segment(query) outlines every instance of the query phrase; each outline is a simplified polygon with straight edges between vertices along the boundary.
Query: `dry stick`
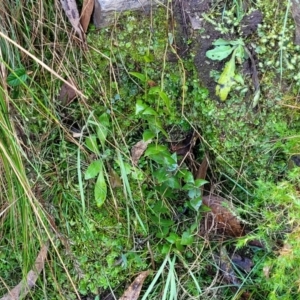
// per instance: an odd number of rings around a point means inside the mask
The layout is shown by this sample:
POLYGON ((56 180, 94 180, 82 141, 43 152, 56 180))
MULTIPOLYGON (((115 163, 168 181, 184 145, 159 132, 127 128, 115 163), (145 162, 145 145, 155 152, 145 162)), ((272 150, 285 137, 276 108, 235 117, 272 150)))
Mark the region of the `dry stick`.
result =
POLYGON ((43 269, 47 255, 48 249, 48 243, 46 243, 46 244, 42 246, 40 251, 35 261, 35 264, 33 269, 28 272, 26 280, 23 280, 5 295, 0 299, 1 300, 17 300, 25 297, 28 293, 31 288, 33 288, 36 282, 39 275, 43 269))
POLYGON ((85 99, 87 99, 87 96, 86 96, 73 85, 71 84, 66 80, 49 67, 42 61, 28 51, 10 38, 0 31, 0 36, 15 46, 26 54, 41 65, 41 66, 47 70, 52 74, 62 81, 68 86, 75 90, 79 95, 85 99))

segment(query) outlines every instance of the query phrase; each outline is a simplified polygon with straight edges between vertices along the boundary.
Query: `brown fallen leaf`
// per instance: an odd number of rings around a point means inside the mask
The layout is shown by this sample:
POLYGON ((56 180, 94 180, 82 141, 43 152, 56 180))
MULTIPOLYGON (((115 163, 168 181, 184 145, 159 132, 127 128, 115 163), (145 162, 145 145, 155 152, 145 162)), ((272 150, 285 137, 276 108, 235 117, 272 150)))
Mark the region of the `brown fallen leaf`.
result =
POLYGON ((109 168, 109 178, 110 184, 112 189, 120 187, 124 186, 122 184, 122 182, 120 177, 110 166, 109 168))
POLYGON ((39 275, 43 269, 47 255, 48 249, 48 244, 46 244, 42 246, 40 251, 36 259, 35 264, 33 269, 28 272, 27 277, 25 280, 23 280, 16 286, 0 299, 1 300, 17 300, 25 297, 31 288, 33 288, 36 282, 39 275))
POLYGON ((219 196, 208 195, 210 196, 204 196, 202 200, 204 205, 210 208, 212 210, 207 214, 211 219, 207 222, 211 224, 209 227, 217 230, 217 232, 221 232, 229 236, 239 237, 245 234, 244 229, 241 224, 239 219, 233 213, 234 209, 229 201, 219 196))
POLYGON ((141 140, 132 147, 131 154, 132 160, 134 165, 136 165, 138 162, 140 158, 143 154, 147 148, 148 144, 151 143, 151 140, 146 141, 141 140))
POLYGON ((243 257, 235 253, 235 254, 232 255, 231 258, 232 263, 237 266, 242 270, 248 273, 250 272, 253 266, 254 265, 252 260, 247 257, 243 257))
POLYGON ((84 0, 83 3, 81 15, 80 20, 80 22, 84 32, 85 33, 87 32, 88 24, 89 26, 91 16, 94 8, 94 0, 84 0))
POLYGON ((62 5, 62 7, 66 14, 73 28, 79 37, 82 42, 85 43, 86 41, 85 34, 83 29, 80 23, 79 13, 78 10, 77 5, 75 0, 60 0, 62 5))
POLYGON ((226 249, 223 245, 220 250, 220 255, 214 255, 214 260, 218 263, 219 267, 223 274, 224 279, 227 283, 232 284, 236 286, 240 286, 240 281, 237 277, 234 270, 233 266, 226 249))
POLYGON ((143 283, 147 276, 149 275, 150 271, 148 270, 149 271, 145 271, 139 274, 127 289, 124 293, 119 300, 137 300, 139 296, 143 283))
POLYGON ((65 106, 71 103, 77 96, 76 90, 69 86, 72 85, 76 88, 76 86, 72 79, 68 78, 67 81, 70 85, 67 85, 66 83, 63 83, 58 98, 64 106, 65 106))

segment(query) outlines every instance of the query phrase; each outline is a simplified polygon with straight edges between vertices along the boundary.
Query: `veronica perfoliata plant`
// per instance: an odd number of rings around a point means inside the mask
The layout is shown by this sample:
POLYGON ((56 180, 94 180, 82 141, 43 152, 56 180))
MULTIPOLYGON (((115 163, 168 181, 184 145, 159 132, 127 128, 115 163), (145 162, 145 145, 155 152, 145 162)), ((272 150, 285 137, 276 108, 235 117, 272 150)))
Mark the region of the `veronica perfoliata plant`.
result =
POLYGON ((222 101, 226 100, 230 91, 232 87, 235 83, 239 83, 243 84, 243 80, 240 74, 236 74, 236 62, 240 64, 242 63, 245 57, 245 51, 244 49, 245 45, 242 39, 238 39, 233 41, 228 41, 223 39, 219 39, 215 41, 214 40, 213 44, 215 48, 206 52, 206 56, 211 59, 220 61, 225 59, 231 55, 230 60, 226 63, 224 68, 217 82, 216 94, 222 101))

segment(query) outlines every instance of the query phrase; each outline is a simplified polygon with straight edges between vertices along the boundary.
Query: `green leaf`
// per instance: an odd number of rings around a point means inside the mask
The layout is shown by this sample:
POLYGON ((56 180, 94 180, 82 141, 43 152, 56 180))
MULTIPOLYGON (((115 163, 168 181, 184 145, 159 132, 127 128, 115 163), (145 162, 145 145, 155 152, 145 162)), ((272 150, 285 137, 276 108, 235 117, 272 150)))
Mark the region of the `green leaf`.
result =
POLYGON ((141 100, 137 100, 135 114, 136 112, 136 116, 137 115, 142 112, 147 108, 150 107, 141 100))
POLYGON ((11 73, 7 76, 7 82, 9 86, 14 87, 21 85, 23 83, 25 83, 28 77, 27 72, 26 74, 26 69, 23 67, 16 69, 11 73))
POLYGON ((98 119, 99 123, 96 130, 98 138, 103 146, 106 140, 108 132, 108 129, 110 125, 109 119, 109 115, 107 113, 103 113, 98 119))
POLYGON ((179 178, 174 177, 170 177, 168 178, 167 178, 166 182, 167 186, 168 186, 173 189, 180 189, 180 183, 178 179, 179 178))
POLYGON ((146 151, 145 152, 145 156, 149 156, 158 154, 162 153, 166 153, 170 155, 166 146, 162 145, 159 145, 155 144, 153 145, 149 145, 146 151))
POLYGON ((218 60, 220 61, 226 58, 231 54, 234 49, 232 46, 227 45, 221 45, 223 46, 218 46, 213 49, 206 52, 206 56, 212 60, 218 60))
POLYGON ((182 177, 184 179, 185 183, 192 183, 193 185, 194 181, 194 178, 192 173, 188 170, 181 170, 180 173, 180 177, 182 177))
POLYGON ((96 154, 99 154, 99 151, 97 141, 97 137, 94 135, 86 137, 85 142, 85 144, 88 149, 96 154))
POLYGON ((143 139, 145 142, 155 137, 155 133, 150 130, 145 130, 143 134, 143 139))
POLYGON ((183 233, 181 239, 181 245, 191 245, 193 243, 194 239, 191 233, 187 231, 186 231, 184 232, 183 233))
POLYGON ((222 39, 222 38, 215 40, 212 44, 216 46, 227 45, 231 44, 230 43, 230 41, 222 39))
POLYGON ((91 179, 96 177, 99 173, 102 167, 102 161, 98 160, 95 160, 89 165, 85 173, 85 180, 91 179))
POLYGON ((203 179, 196 179, 194 185, 194 186, 199 188, 200 187, 209 182, 203 179))
POLYGON ((189 198, 192 199, 197 198, 201 196, 201 190, 199 188, 195 188, 190 190, 189 189, 188 194, 189 198))
POLYGON ((157 114, 155 110, 148 106, 142 113, 144 115, 151 115, 156 116, 157 114))
POLYGON ((144 83, 146 82, 146 78, 145 74, 144 74, 137 72, 129 72, 129 74, 139 79, 144 83))
POLYGON ((226 64, 224 69, 218 81, 218 85, 216 87, 216 95, 219 96, 220 100, 224 101, 226 100, 229 93, 233 84, 235 83, 234 79, 235 73, 235 55, 233 54, 231 58, 226 64))
POLYGON ((106 199, 107 193, 107 185, 105 180, 104 173, 103 163, 104 162, 100 161, 100 168, 98 177, 95 185, 94 194, 95 200, 98 207, 101 207, 106 199))
POLYGON ((235 73, 234 79, 236 82, 242 85, 244 85, 244 81, 242 76, 240 75, 242 74, 237 73, 236 75, 235 73))
POLYGON ((167 94, 163 91, 160 91, 159 94, 160 97, 163 101, 168 111, 170 111, 171 103, 171 101, 167 94))
POLYGON ((240 45, 236 48, 235 55, 236 59, 239 64, 243 64, 242 63, 245 57, 245 54, 244 47, 240 45))
POLYGON ((173 232, 172 231, 166 239, 169 243, 173 244, 181 238, 175 233, 173 232))
POLYGON ((201 197, 198 197, 191 199, 189 202, 192 208, 193 208, 197 213, 202 204, 202 199, 201 197))

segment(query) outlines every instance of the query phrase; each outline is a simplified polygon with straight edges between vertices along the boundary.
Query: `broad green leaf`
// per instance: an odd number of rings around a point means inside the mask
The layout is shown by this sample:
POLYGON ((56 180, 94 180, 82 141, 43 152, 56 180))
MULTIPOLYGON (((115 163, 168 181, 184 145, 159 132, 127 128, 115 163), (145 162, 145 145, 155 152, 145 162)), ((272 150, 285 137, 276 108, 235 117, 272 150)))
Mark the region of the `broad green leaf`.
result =
POLYGON ((222 38, 215 40, 212 44, 216 46, 229 45, 230 43, 230 41, 222 39, 222 38))
POLYGON ((7 82, 9 86, 15 87, 20 85, 23 83, 25 83, 28 77, 27 72, 26 74, 26 69, 23 67, 16 69, 11 73, 7 76, 7 82))
POLYGON ((243 78, 240 73, 236 73, 238 74, 235 74, 234 78, 235 82, 240 83, 238 84, 244 85, 244 81, 243 78))
POLYGON ((181 238, 176 234, 177 233, 171 232, 170 234, 166 239, 169 243, 173 244, 181 238))
POLYGON ((99 154, 99 151, 97 141, 97 137, 94 135, 86 137, 85 142, 85 144, 88 149, 96 154, 99 154))
POLYGON ((218 46, 213 49, 206 52, 206 56, 211 59, 214 60, 218 60, 220 61, 226 58, 231 54, 234 49, 232 46, 228 45, 221 45, 223 46, 218 46))
POLYGON ((190 200, 190 204, 195 211, 198 211, 202 204, 202 199, 201 197, 197 197, 195 198, 194 198, 190 200))
POLYGON ((184 231, 181 238, 181 245, 190 245, 192 244, 194 240, 193 236, 190 232, 186 231, 184 231))
POLYGON ((107 193, 107 186, 104 175, 104 170, 103 163, 104 162, 100 161, 101 163, 98 177, 95 185, 94 194, 95 199, 97 207, 101 207, 106 199, 107 193))
POLYGON ((98 118, 99 124, 97 124, 97 130, 96 128, 98 138, 103 146, 106 140, 108 132, 108 129, 110 125, 109 119, 109 115, 106 113, 104 113, 98 118))
POLYGON ((229 93, 233 84, 235 83, 234 79, 235 73, 235 55, 233 54, 231 58, 225 65, 225 67, 218 81, 218 85, 216 87, 216 95, 219 96, 219 97, 221 101, 225 101, 226 100, 229 93))
POLYGON ((155 133, 150 130, 145 130, 143 134, 143 139, 145 142, 155 137, 155 133))
POLYGON ((161 90, 161 87, 159 86, 153 86, 155 87, 151 87, 148 92, 149 95, 158 95, 161 90))
POLYGON ((203 179, 196 179, 194 185, 194 186, 199 188, 200 187, 209 182, 203 179))
POLYGON ((159 184, 164 182, 167 181, 170 176, 170 174, 165 168, 161 168, 153 172, 153 175, 155 179, 156 179, 159 184))
POLYGON ((174 177, 169 177, 166 181, 167 186, 168 186, 173 189, 180 189, 180 183, 178 179, 179 178, 177 178, 173 176, 174 177))
POLYGON ((171 101, 168 96, 164 91, 160 91, 159 94, 159 95, 164 102, 165 105, 168 111, 170 111, 171 103, 171 101))
POLYGON ((151 130, 157 134, 160 132, 161 132, 166 136, 164 137, 168 137, 168 136, 167 132, 163 129, 162 123, 160 119, 156 117, 152 117, 151 120, 149 117, 148 119, 150 130, 151 130))
POLYGON ((146 78, 145 74, 144 74, 137 72, 129 72, 129 74, 139 79, 144 83, 146 82, 146 78))
POLYGON ((150 107, 148 107, 141 113, 144 115, 151 115, 156 116, 157 114, 155 110, 150 107))
POLYGON ((160 145, 149 145, 144 155, 149 157, 151 159, 162 165, 173 167, 174 164, 178 164, 177 163, 171 155, 168 150, 166 146, 160 145))
POLYGON ((200 197, 201 195, 201 190, 198 188, 192 188, 194 189, 190 189, 188 192, 188 195, 190 199, 194 199, 200 197))
POLYGON ((96 177, 99 173, 101 168, 102 168, 102 162, 99 160, 95 160, 89 165, 85 173, 85 180, 91 179, 96 177))
POLYGON ((149 145, 146 151, 145 152, 145 156, 150 156, 155 154, 159 154, 165 152, 165 153, 169 153, 167 147, 163 145, 159 145, 153 144, 155 145, 149 145))
POLYGON ((141 100, 137 100, 135 114, 136 112, 136 116, 137 115, 142 112, 147 108, 150 107, 141 100))
POLYGON ((184 179, 185 183, 192 183, 193 185, 194 181, 194 178, 192 173, 188 170, 183 170, 179 171, 180 173, 180 177, 182 177, 184 179))

